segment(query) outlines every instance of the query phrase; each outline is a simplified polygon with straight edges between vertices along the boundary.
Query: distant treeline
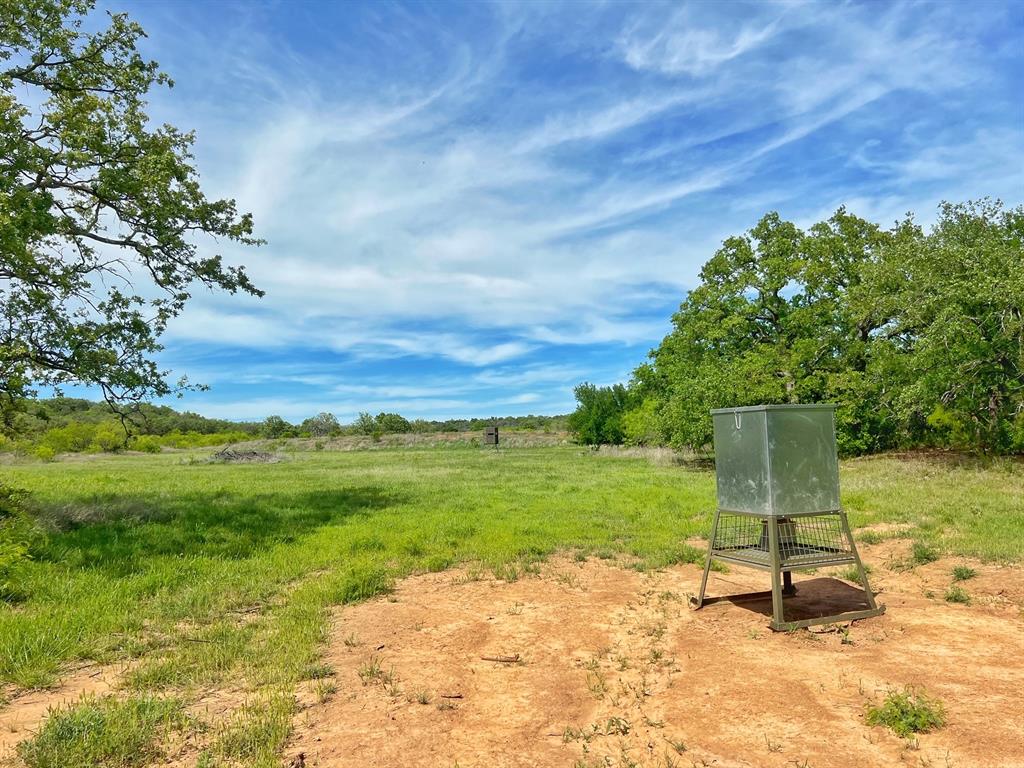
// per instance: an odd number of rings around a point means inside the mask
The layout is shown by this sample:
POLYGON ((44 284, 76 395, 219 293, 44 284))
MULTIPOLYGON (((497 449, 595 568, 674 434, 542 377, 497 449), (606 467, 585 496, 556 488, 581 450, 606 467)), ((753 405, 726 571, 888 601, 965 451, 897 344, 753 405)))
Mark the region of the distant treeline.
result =
POLYGON ((259 422, 240 422, 210 418, 191 412, 179 412, 170 407, 141 404, 126 415, 124 422, 105 404, 82 399, 61 397, 22 402, 13 423, 0 434, 0 450, 13 450, 49 459, 62 452, 114 452, 127 449, 158 453, 163 447, 178 448, 203 447, 263 438, 273 439, 301 437, 327 438, 349 435, 380 435, 398 433, 474 432, 492 424, 523 430, 562 431, 567 429, 567 416, 520 416, 446 420, 442 421, 409 420, 397 413, 360 414, 352 424, 342 424, 332 413, 322 412, 295 425, 274 414, 259 422))
POLYGON ((579 407, 569 418, 570 430, 583 443, 663 444, 700 451, 708 450, 712 436, 710 409, 768 403, 836 403, 839 448, 847 456, 899 448, 940 447, 995 453, 1024 453, 1024 206, 1006 210, 1001 203, 987 200, 940 206, 938 221, 926 232, 909 217, 887 229, 841 210, 805 231, 771 212, 746 234, 729 238, 700 271, 700 284, 688 294, 672 319, 673 330, 635 371, 629 384, 603 388, 583 383, 575 391, 579 407))

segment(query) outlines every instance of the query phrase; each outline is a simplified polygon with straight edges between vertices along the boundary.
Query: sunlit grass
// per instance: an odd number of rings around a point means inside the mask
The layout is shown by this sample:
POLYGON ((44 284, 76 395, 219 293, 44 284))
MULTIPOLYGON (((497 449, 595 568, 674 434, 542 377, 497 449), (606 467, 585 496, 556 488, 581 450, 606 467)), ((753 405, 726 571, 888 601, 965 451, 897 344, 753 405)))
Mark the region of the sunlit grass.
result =
POLYGON ((52 711, 44 726, 38 734, 18 747, 19 757, 28 768, 70 768, 78 766, 94 768, 142 768, 163 755, 158 740, 169 731, 182 730, 187 724, 180 701, 147 697, 120 699, 109 696, 104 698, 85 697, 73 706, 52 711))

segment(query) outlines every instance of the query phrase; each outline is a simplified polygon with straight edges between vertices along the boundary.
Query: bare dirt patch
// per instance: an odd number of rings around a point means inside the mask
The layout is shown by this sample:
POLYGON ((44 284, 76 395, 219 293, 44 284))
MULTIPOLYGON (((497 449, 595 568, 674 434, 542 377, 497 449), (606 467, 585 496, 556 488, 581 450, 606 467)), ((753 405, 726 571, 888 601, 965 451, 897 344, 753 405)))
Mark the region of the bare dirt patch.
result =
MULTIPOLYGON (((971 605, 949 604, 942 598, 958 560, 944 560, 909 571, 889 570, 884 562, 902 557, 906 542, 888 541, 861 551, 874 567, 872 581, 887 614, 851 625, 779 634, 768 630, 768 603, 720 604, 691 612, 685 599, 698 588, 700 569, 688 565, 646 575, 593 560, 580 564, 558 559, 544 566, 542 575, 513 582, 476 581, 463 572, 421 575, 403 581, 392 596, 337 610, 325 662, 334 669, 337 692, 327 697, 300 692, 301 709, 285 763, 303 753, 306 766, 704 766, 955 766, 1024 766, 1024 640, 1024 568, 971 564, 979 574, 963 585, 972 595, 971 605), (864 723, 864 705, 909 684, 944 702, 949 720, 944 728, 909 741, 864 723)), ((796 577, 798 594, 789 605, 795 613, 847 609, 860 598, 851 585, 822 573, 796 577)), ((737 568, 726 574, 712 574, 709 594, 765 589, 766 575, 737 568)))

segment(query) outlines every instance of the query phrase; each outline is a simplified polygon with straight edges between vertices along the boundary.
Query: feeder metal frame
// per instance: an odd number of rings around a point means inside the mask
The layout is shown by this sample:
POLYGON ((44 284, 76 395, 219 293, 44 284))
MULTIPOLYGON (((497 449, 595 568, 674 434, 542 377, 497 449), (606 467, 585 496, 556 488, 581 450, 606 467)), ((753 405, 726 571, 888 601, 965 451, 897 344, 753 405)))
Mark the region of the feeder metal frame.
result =
POLYGON ((886 609, 876 604, 846 516, 839 504, 838 467, 834 433, 834 405, 790 406, 764 406, 714 410, 716 465, 719 505, 715 512, 699 594, 692 602, 695 608, 721 601, 740 602, 772 597, 772 630, 786 630, 877 616, 886 609), (783 597, 795 594, 791 571, 854 564, 866 597, 868 609, 797 621, 785 621, 783 597), (712 559, 771 572, 771 591, 716 597, 705 596, 712 559))

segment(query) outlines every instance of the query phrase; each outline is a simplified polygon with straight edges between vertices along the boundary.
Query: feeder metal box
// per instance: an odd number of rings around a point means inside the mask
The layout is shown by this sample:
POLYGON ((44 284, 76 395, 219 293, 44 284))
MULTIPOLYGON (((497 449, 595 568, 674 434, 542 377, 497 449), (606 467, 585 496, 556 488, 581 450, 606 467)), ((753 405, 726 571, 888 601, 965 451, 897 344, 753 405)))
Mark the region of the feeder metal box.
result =
POLYGON ((763 405, 757 406, 713 410, 715 461, 719 510, 726 512, 779 517, 831 512, 840 510, 838 471, 833 405, 763 405))
POLYGON ((497 426, 489 426, 485 428, 484 437, 484 444, 497 446, 499 443, 499 431, 497 426))

